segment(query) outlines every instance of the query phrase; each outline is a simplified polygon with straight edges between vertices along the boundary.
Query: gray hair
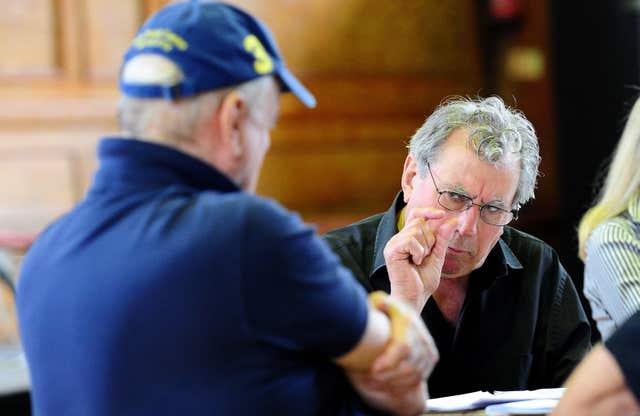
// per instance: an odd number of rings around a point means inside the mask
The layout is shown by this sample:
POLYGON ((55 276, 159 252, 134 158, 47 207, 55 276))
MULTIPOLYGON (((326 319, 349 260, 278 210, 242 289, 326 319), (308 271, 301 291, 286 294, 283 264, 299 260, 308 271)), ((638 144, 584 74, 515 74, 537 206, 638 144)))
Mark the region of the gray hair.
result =
MULTIPOLYGON (((172 101, 164 98, 152 99, 144 99, 125 96, 121 98, 118 109, 119 124, 123 134, 143 139, 174 143, 187 142, 192 141, 196 129, 202 117, 212 112, 228 92, 235 91, 245 99, 247 111, 252 114, 260 110, 257 105, 268 84, 269 77, 264 76, 236 86, 223 88, 201 94, 172 101)), ((181 69, 173 62, 162 56, 150 55, 140 55, 128 62, 121 75, 125 81, 141 84, 160 84, 170 86, 176 85, 184 79, 181 69)))
POLYGON ((408 149, 416 161, 420 177, 424 178, 427 173, 427 161, 437 160, 442 145, 454 130, 463 127, 470 131, 467 141, 469 148, 475 151, 479 159, 494 165, 501 165, 515 157, 520 160, 521 172, 512 207, 517 209, 534 196, 540 158, 538 140, 533 126, 520 111, 505 105, 501 98, 495 97, 479 98, 452 97, 441 103, 412 137, 408 149))

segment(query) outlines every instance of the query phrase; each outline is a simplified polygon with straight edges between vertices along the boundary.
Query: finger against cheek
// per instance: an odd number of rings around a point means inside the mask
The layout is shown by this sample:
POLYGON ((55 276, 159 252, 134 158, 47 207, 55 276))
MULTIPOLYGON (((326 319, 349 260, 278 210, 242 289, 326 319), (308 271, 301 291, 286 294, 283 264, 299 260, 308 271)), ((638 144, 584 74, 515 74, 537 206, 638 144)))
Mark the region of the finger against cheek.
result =
POLYGON ((434 258, 440 261, 444 261, 444 259, 448 245, 452 238, 454 233, 455 228, 457 224, 457 218, 453 218, 448 220, 441 225, 438 230, 438 235, 435 242, 434 246, 432 248, 431 252, 434 256, 434 258))
POLYGON ((425 249, 425 256, 430 254, 430 253, 435 242, 436 238, 432 231, 430 227, 425 223, 421 228, 421 233, 423 237, 423 245, 425 249))
POLYGON ((445 215, 445 211, 434 207, 418 207, 410 210, 409 214, 408 212, 406 223, 408 223, 417 218, 421 218, 427 220, 433 220, 443 218, 445 215))
POLYGON ((408 250, 411 256, 412 262, 417 265, 421 264, 425 256, 425 248, 416 238, 412 238, 408 243, 408 250))
POLYGON ((453 236, 453 234, 458 223, 458 219, 454 217, 449 219, 442 223, 438 230, 438 236, 444 238, 448 242, 453 236))
POLYGON ((427 245, 427 241, 426 236, 425 229, 429 229, 426 227, 426 223, 423 221, 419 221, 416 225, 412 227, 411 233, 418 241, 421 245, 426 247, 427 245))

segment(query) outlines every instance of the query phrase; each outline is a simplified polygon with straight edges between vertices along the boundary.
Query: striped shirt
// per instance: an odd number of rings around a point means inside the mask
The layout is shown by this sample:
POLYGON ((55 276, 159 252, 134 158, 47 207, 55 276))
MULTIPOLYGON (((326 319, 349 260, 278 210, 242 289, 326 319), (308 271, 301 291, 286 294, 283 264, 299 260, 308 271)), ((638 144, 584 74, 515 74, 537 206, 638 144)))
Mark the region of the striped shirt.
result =
POLYGON ((606 339, 630 317, 635 311, 640 310, 640 194, 630 201, 627 211, 620 215, 599 225, 588 239, 586 245, 586 256, 584 278, 584 294, 590 303, 593 317, 603 338, 606 339))

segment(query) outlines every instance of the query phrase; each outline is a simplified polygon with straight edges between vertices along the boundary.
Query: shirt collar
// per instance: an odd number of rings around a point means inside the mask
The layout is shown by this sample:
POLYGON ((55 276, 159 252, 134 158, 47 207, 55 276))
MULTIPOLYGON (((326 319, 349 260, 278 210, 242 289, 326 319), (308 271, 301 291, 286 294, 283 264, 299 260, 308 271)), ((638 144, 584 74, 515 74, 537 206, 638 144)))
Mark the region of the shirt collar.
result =
MULTIPOLYGON (((386 266, 384 256, 384 249, 387 243, 398 231, 398 215, 406 205, 404 202, 403 192, 401 190, 395 198, 390 208, 383 215, 377 228, 374 249, 374 263, 368 278, 372 278, 377 271, 386 266)), ((492 250, 483 265, 479 270, 487 271, 496 278, 502 277, 508 275, 508 268, 515 269, 522 269, 523 267, 520 261, 509 247, 505 240, 501 237, 496 245, 492 250)))
POLYGON ((98 146, 98 155, 100 166, 95 176, 92 189, 111 188, 123 186, 163 187, 178 184, 183 184, 201 190, 216 190, 226 192, 240 191, 240 188, 236 185, 224 174, 205 162, 178 150, 167 146, 134 139, 114 137, 106 137, 101 140, 98 146))
POLYGON ((374 263, 370 274, 370 278, 374 274, 381 268, 386 266, 384 256, 384 248, 389 240, 399 231, 397 222, 398 214, 406 204, 404 203, 402 190, 400 191, 395 198, 390 208, 383 215, 377 228, 374 249, 374 263))
POLYGON ((628 212, 632 219, 636 222, 640 222, 640 194, 634 196, 629 203, 628 212))

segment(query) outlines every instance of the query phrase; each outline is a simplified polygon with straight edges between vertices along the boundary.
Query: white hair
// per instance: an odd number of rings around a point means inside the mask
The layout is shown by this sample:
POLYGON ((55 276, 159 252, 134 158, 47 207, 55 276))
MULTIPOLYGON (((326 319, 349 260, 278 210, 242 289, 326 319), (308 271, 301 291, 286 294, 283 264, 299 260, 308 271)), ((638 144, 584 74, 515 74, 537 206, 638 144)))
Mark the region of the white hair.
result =
POLYGON ((495 96, 486 98, 451 97, 439 105, 412 137, 409 146, 410 152, 417 162, 419 175, 423 178, 427 175, 427 161, 437 160, 443 144, 453 131, 461 127, 469 129, 467 140, 469 147, 475 151, 479 159, 498 166, 514 157, 519 158, 521 171, 514 199, 514 208, 518 208, 530 199, 534 198, 534 193, 540 160, 538 139, 533 126, 519 110, 506 106, 501 98, 495 96))
MULTIPOLYGON (((252 113, 258 110, 259 97, 263 94, 270 77, 263 76, 236 86, 226 87, 197 95, 173 100, 162 98, 138 98, 123 96, 119 104, 119 123, 122 133, 126 136, 130 136, 146 140, 176 143, 192 141, 200 119, 215 110, 224 96, 234 89, 246 101, 246 110, 252 113)), ((126 63, 121 72, 121 77, 123 81, 140 85, 154 85, 175 86, 185 79, 184 73, 174 62, 164 56, 152 54, 143 54, 135 57, 126 63)))

